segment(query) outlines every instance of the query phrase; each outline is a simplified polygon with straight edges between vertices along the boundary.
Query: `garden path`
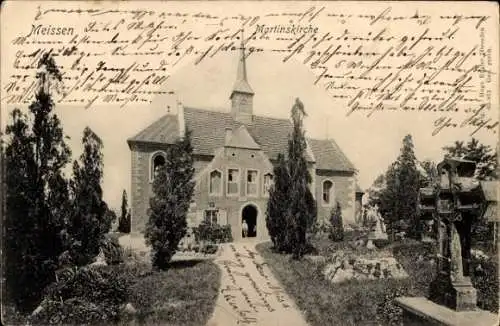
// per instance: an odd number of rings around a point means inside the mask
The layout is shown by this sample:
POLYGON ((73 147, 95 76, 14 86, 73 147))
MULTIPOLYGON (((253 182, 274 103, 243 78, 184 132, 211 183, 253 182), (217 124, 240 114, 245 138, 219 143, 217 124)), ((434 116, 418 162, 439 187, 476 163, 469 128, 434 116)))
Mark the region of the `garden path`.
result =
POLYGON ((220 290, 214 313, 206 326, 252 325, 261 326, 306 326, 307 324, 302 314, 273 275, 255 248, 256 242, 238 242, 221 245, 222 251, 215 261, 222 273, 220 290))

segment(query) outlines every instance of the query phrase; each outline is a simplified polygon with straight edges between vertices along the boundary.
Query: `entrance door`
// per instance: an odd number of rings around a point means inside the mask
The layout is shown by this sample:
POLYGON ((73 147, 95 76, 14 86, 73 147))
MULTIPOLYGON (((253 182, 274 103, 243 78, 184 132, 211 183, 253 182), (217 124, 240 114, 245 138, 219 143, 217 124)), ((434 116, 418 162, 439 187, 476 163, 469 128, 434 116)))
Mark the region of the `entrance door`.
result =
POLYGON ((242 212, 242 223, 245 221, 248 227, 247 237, 256 237, 257 233, 257 209, 252 205, 249 205, 245 206, 242 212))

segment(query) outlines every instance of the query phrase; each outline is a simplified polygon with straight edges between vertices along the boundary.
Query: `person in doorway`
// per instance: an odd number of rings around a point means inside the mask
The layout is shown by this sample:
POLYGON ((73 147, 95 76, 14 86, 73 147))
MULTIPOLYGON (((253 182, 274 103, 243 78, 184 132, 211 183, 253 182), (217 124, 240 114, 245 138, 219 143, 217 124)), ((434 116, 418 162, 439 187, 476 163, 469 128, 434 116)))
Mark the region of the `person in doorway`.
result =
POLYGON ((248 233, 248 225, 245 220, 243 220, 242 225, 243 237, 246 238, 248 233))

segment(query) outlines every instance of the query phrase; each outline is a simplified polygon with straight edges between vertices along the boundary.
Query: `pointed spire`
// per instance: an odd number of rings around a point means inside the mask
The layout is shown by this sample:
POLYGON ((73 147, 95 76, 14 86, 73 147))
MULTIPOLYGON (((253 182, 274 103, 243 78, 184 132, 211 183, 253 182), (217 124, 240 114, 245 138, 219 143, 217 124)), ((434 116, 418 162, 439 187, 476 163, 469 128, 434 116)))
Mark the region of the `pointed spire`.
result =
POLYGON ((237 77, 237 81, 241 80, 246 81, 248 82, 247 77, 246 62, 245 53, 244 32, 242 27, 241 34, 241 39, 240 58, 238 66, 237 77))
POLYGON ((237 92, 239 93, 254 94, 252 89, 248 82, 247 75, 246 62, 245 49, 245 45, 243 33, 243 27, 241 32, 241 37, 240 58, 238 64, 237 79, 232 92, 231 97, 237 92))

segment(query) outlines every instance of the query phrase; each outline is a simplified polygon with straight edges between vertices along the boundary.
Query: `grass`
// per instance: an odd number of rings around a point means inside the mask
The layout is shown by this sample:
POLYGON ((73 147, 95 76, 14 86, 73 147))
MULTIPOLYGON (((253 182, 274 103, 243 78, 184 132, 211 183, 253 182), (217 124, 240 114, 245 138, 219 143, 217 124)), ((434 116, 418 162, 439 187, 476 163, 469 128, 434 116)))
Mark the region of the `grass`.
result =
POLYGON ((159 325, 182 325, 191 326, 206 325, 214 309, 220 283, 220 271, 212 261, 205 260, 203 261, 193 261, 173 262, 167 271, 155 271, 144 265, 135 267, 135 271, 131 273, 134 281, 130 288, 130 302, 137 311, 134 320, 124 324, 159 325))
MULTIPOLYGON (((432 248, 426 247, 420 243, 411 241, 406 241, 402 243, 396 243, 386 246, 382 251, 391 251, 405 269, 410 276, 406 279, 398 280, 394 279, 361 281, 353 280, 339 284, 333 284, 324 279, 319 267, 305 260, 296 261, 291 259, 290 255, 285 255, 274 252, 271 247, 271 243, 258 244, 257 248, 275 275, 280 281, 301 310, 305 312, 306 319, 311 326, 340 325, 401 325, 402 310, 394 305, 393 298, 401 296, 427 296, 429 285, 434 277, 434 268, 427 258, 419 261, 419 256, 428 256, 432 248)), ((333 243, 327 239, 316 239, 312 242, 319 254, 326 256, 338 250, 347 250, 352 249, 346 241, 355 238, 355 234, 347 234, 343 242, 333 243)), ((489 289, 490 293, 498 293, 498 279, 494 290, 490 290, 493 285, 490 280, 481 286, 485 289, 489 289)), ((478 297, 482 296, 482 290, 478 288, 478 297)), ((364 253, 365 249, 361 247, 359 254, 364 253)), ((494 303, 489 300, 490 309, 494 303)))
MULTIPOLYGON (((165 271, 153 270, 150 264, 135 258, 129 257, 128 261, 124 264, 101 267, 111 271, 122 279, 121 284, 126 284, 127 294, 125 303, 130 302, 136 310, 134 315, 121 314, 117 321, 103 320, 101 325, 141 325, 196 326, 206 325, 214 310, 220 283, 220 272, 217 266, 210 260, 172 262, 169 269, 165 271)), ((25 325, 28 316, 22 315, 4 301, 2 309, 3 316, 2 321, 10 325, 25 325)), ((65 313, 73 314, 75 323, 80 323, 81 314, 76 306, 65 306, 69 310, 65 313)), ((91 288, 90 283, 81 285, 85 292, 81 293, 81 298, 90 298, 96 289, 91 288)))

